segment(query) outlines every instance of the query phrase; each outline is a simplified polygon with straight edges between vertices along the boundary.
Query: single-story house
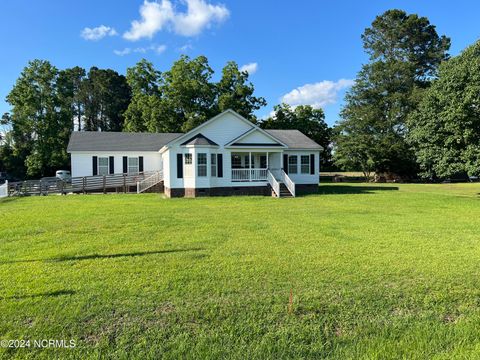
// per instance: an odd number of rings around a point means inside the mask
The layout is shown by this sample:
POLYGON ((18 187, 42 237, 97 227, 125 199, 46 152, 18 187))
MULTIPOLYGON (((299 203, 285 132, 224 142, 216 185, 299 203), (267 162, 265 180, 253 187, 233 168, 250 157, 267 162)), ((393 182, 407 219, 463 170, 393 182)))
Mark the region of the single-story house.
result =
POLYGON ((294 196, 299 193, 314 192, 318 189, 320 154, 322 147, 298 130, 264 130, 232 110, 227 110, 186 133, 139 133, 117 132, 72 132, 67 151, 71 154, 71 165, 72 177, 81 177, 125 173, 160 172, 165 194, 169 197, 211 195, 246 194, 286 196, 294 196))

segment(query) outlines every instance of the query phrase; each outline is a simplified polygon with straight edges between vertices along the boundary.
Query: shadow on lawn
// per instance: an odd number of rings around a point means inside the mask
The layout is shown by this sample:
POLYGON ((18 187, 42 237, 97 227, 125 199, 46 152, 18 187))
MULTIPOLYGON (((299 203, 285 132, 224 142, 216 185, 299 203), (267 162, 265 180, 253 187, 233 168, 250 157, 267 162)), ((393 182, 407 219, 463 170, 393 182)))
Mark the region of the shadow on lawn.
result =
POLYGON ((5 197, 0 199, 0 205, 2 205, 10 203, 15 201, 19 199, 21 197, 17 196, 12 196, 8 197, 5 197))
POLYGON ((34 259, 16 260, 0 262, 0 264, 15 263, 38 262, 55 262, 72 261, 76 261, 98 259, 107 259, 125 257, 133 257, 150 255, 161 254, 175 253, 180 252, 199 251, 206 250, 203 248, 193 248, 191 249, 182 249, 160 250, 154 251, 132 252, 128 253, 106 254, 93 254, 89 255, 69 256, 62 256, 50 258, 42 259, 34 259))
POLYGON ((13 299, 17 300, 34 298, 43 297, 55 297, 67 295, 74 295, 76 292, 72 290, 59 290, 55 291, 28 295, 15 295, 3 297, 0 297, 0 300, 8 300, 13 299))
POLYGON ((319 194, 329 195, 342 194, 371 194, 376 191, 393 191, 400 189, 396 186, 374 186, 364 185, 360 186, 342 185, 319 185, 319 194))

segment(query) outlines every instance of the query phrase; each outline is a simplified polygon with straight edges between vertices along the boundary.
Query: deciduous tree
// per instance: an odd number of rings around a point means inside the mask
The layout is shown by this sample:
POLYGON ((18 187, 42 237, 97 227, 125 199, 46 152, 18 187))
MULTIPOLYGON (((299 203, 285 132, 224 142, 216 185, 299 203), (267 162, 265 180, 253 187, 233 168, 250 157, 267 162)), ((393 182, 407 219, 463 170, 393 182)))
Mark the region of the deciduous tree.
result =
POLYGON ((408 138, 415 151, 416 158, 421 168, 421 175, 426 178, 444 178, 451 177, 459 173, 467 173, 472 176, 480 176, 480 40, 465 50, 459 55, 445 62, 440 66, 439 77, 426 92, 417 110, 410 115, 408 123, 409 130, 408 138))
POLYGON ((400 10, 389 10, 375 19, 371 27, 366 29, 362 37, 364 47, 371 60, 363 66, 357 77, 355 84, 346 96, 346 103, 341 113, 341 119, 336 128, 336 135, 334 143, 336 164, 351 169, 358 169, 363 171, 390 172, 405 176, 413 176, 417 170, 414 156, 405 139, 407 132, 407 117, 416 107, 424 89, 428 87, 431 80, 435 75, 439 64, 448 57, 449 39, 436 33, 435 27, 429 23, 428 19, 414 14, 409 15, 400 10))

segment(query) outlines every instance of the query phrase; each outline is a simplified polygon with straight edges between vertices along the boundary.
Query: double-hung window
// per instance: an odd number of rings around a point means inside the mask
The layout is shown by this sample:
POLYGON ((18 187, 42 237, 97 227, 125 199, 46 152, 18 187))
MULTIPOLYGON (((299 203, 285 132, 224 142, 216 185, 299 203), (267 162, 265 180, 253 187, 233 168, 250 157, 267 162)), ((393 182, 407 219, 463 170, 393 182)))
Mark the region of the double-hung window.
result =
POLYGON ((139 172, 139 158, 137 157, 128 157, 128 173, 130 174, 139 172))
POLYGON ((241 168, 241 159, 240 155, 236 155, 232 154, 231 157, 232 168, 241 168))
POLYGON ((301 174, 310 174, 310 156, 308 155, 301 155, 301 174))
POLYGON ((298 158, 296 155, 290 155, 288 158, 288 173, 291 174, 297 174, 298 172, 297 168, 298 158))
POLYGON ((98 175, 108 175, 109 173, 109 158, 107 157, 98 157, 98 175))
POLYGON ((185 154, 184 155, 184 169, 185 177, 192 177, 192 154, 188 153, 187 153, 185 154))
POLYGON ((207 154, 205 153, 198 153, 197 156, 197 176, 202 177, 206 177, 207 175, 207 154))
POLYGON ((217 154, 211 154, 211 177, 217 177, 217 154))

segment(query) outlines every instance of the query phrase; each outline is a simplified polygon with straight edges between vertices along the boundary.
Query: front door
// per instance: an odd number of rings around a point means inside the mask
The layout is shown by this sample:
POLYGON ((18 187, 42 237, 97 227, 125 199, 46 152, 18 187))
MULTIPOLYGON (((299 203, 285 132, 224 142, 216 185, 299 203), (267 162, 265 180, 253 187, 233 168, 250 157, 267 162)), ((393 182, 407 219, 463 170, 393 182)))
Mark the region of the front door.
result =
POLYGON ((265 155, 261 155, 260 158, 260 168, 264 169, 267 168, 267 156, 265 155))

